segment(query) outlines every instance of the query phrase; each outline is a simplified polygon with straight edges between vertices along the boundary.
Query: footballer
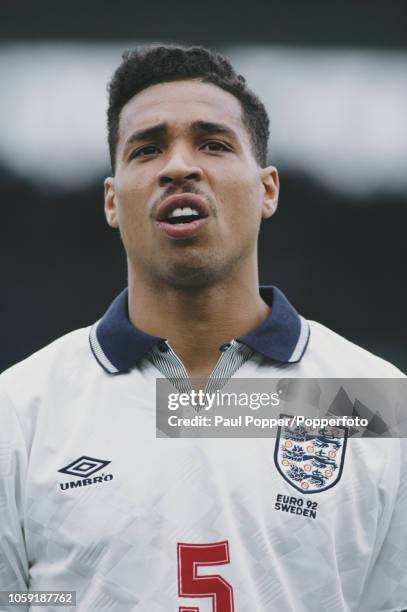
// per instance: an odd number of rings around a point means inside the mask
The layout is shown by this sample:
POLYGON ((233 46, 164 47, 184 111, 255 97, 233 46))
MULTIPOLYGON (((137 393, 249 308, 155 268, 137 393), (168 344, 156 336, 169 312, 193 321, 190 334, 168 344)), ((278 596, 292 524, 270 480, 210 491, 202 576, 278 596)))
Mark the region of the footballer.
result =
POLYGON ((96 324, 70 333, 0 375, 0 591, 75 591, 77 611, 88 612, 392 612, 407 607, 407 455, 403 440, 319 439, 307 449, 316 461, 328 467, 310 472, 292 464, 289 473, 273 439, 174 439, 156 437, 155 403, 156 379, 395 378, 403 376, 399 370, 319 324, 302 318, 278 288, 258 288, 257 241, 261 222, 276 213, 280 182, 276 168, 267 164, 269 121, 263 104, 224 56, 200 47, 157 45, 127 51, 109 84, 108 137, 113 173, 104 182, 105 215, 109 225, 119 231, 127 255, 128 285, 96 324))

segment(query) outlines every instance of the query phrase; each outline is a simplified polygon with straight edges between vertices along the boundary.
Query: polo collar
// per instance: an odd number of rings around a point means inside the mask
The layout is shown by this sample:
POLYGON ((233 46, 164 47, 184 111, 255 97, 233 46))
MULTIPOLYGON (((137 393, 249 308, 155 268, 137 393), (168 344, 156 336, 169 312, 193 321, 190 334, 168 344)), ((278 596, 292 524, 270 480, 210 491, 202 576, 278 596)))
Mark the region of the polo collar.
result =
MULTIPOLYGON (((91 329, 89 338, 92 351, 97 361, 103 369, 112 374, 117 374, 128 371, 133 367, 155 346, 166 339, 147 334, 138 329, 130 322, 128 314, 128 290, 126 289, 118 295, 104 315, 91 329)), ((268 358, 283 363, 294 363, 300 361, 305 351, 310 334, 308 322, 296 312, 294 308, 279 289, 275 287, 260 287, 260 295, 271 308, 268 318, 264 321, 254 330, 236 340, 268 358)))

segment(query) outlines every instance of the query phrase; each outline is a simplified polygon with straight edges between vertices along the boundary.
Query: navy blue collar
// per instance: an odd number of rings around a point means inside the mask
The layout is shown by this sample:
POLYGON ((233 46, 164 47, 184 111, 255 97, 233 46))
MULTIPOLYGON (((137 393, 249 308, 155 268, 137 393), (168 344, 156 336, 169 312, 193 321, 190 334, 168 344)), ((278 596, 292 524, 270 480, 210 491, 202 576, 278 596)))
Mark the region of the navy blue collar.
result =
MULTIPOLYGON (((90 343, 92 351, 97 361, 107 372, 115 374, 127 371, 133 367, 156 345, 165 339, 149 335, 136 328, 129 320, 128 313, 128 293, 126 288, 113 302, 103 317, 92 328, 90 334, 90 343)), ((236 339, 267 358, 284 363, 294 363, 299 361, 304 353, 309 339, 309 326, 306 320, 299 315, 280 290, 275 287, 261 287, 260 292, 261 296, 272 309, 268 318, 253 331, 236 339)))

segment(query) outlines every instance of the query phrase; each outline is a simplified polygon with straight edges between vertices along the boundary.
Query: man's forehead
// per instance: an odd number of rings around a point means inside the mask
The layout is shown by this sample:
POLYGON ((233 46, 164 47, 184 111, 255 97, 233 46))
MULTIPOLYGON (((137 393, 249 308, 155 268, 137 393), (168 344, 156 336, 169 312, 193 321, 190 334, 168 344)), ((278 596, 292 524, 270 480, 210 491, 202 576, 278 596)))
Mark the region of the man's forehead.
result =
POLYGON ((135 96, 123 107, 120 118, 120 134, 122 138, 126 138, 130 132, 140 129, 148 125, 152 125, 164 122, 171 128, 172 125, 187 125, 199 120, 227 125, 241 136, 246 137, 246 132, 242 119, 242 109, 239 101, 230 93, 214 85, 200 81, 188 80, 157 84, 147 88, 135 96))

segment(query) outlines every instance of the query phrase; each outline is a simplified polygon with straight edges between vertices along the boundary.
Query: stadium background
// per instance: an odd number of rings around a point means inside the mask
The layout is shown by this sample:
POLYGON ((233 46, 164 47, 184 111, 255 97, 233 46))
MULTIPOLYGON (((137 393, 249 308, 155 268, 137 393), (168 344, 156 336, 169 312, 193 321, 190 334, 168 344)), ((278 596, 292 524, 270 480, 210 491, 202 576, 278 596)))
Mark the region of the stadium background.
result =
POLYGON ((26 3, 6 1, 2 3, 0 62, 0 170, 2 214, 0 229, 1 284, 0 371, 64 333, 95 321, 126 282, 125 260, 118 236, 104 223, 102 179, 109 173, 105 132, 106 82, 120 59, 121 51, 135 44, 161 41, 189 44, 203 44, 226 53, 264 101, 271 115, 270 161, 280 169, 282 185, 279 210, 274 218, 263 225, 260 242, 261 283, 279 285, 303 315, 318 321, 407 370, 406 266, 407 188, 407 39, 405 35, 406 1, 345 3, 285 1, 217 2, 113 2, 91 0, 86 3, 26 3))

